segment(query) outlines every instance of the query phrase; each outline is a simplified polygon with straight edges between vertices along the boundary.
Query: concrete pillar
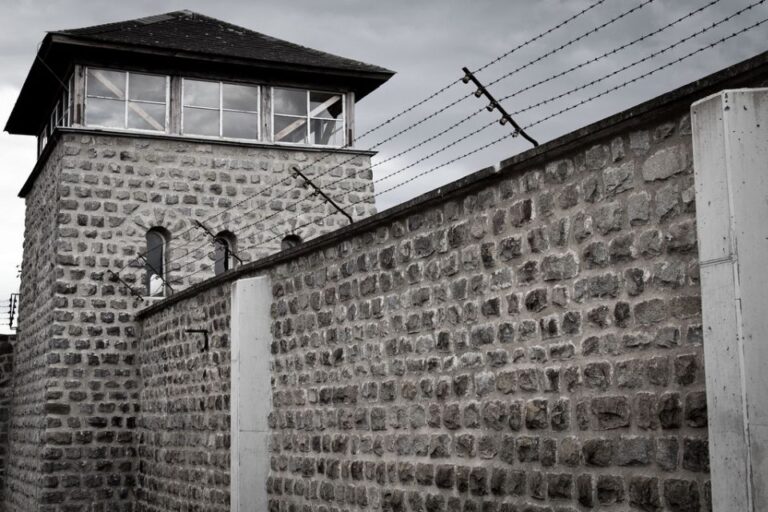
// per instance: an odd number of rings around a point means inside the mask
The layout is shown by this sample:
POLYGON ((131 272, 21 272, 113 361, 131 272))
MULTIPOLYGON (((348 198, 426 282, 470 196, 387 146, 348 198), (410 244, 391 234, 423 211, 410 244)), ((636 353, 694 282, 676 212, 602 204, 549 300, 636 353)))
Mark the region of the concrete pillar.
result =
POLYGON ((272 408, 270 372, 270 348, 272 343, 270 309, 272 297, 270 280, 267 276, 237 280, 232 287, 231 336, 231 471, 230 479, 231 493, 230 508, 231 512, 262 512, 268 509, 267 503, 266 483, 269 470, 269 437, 268 416, 272 408))
POLYGON ((714 512, 760 512, 768 510, 768 88, 724 91, 697 102, 692 107, 692 119, 697 223, 700 263, 711 477, 714 512))

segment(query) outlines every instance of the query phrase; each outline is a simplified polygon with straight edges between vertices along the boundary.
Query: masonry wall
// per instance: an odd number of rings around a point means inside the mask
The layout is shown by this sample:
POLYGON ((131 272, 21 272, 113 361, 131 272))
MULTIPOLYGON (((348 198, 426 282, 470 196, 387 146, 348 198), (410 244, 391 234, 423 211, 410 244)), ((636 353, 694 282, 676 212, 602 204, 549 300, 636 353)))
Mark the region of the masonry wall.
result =
POLYGON ((539 167, 523 169, 481 190, 418 212, 274 270, 275 305, 273 361, 274 398, 271 476, 267 485, 272 510, 332 510, 551 510, 598 509, 603 510, 706 510, 709 502, 707 438, 689 121, 685 115, 607 139, 539 167))
MULTIPOLYGON (((371 228, 277 265, 253 271, 270 274, 273 284, 273 390, 271 474, 267 484, 271 511, 505 511, 638 510, 704 511, 710 509, 705 396, 689 118, 680 112, 646 126, 626 129, 535 166, 517 165, 458 195, 383 221, 371 228)), ((205 287, 203 293, 148 312, 142 320, 141 348, 145 386, 168 396, 184 392, 175 381, 203 383, 192 337, 181 335, 182 325, 224 325, 227 283, 205 287), (171 374, 163 384, 153 377, 160 359, 171 374), (159 359, 155 346, 169 347, 159 359)), ((173 467, 163 466, 165 488, 142 488, 148 502, 181 508, 192 505, 190 474, 205 482, 198 492, 210 510, 226 510, 225 502, 212 504, 229 491, 225 467, 213 468, 221 452, 213 441, 228 435, 214 410, 184 411, 151 438, 162 445, 144 450, 176 451, 179 443, 188 448, 173 467), (193 448, 201 431, 209 435, 208 449, 193 448), (206 427, 193 426, 196 416, 206 427)), ((229 358, 223 345, 216 368, 223 376, 229 358)), ((214 397, 226 398, 226 383, 217 381, 214 397)))
POLYGON ((49 452, 43 449, 46 424, 46 381, 50 374, 47 357, 52 342, 55 301, 55 258, 58 230, 57 224, 59 161, 63 154, 63 148, 55 148, 26 199, 27 213, 25 220, 25 227, 19 309, 18 336, 14 345, 13 388, 10 404, 10 424, 8 436, 8 456, 5 461, 6 475, 3 493, 4 510, 17 512, 34 510, 42 493, 44 475, 60 463, 49 458, 49 452))
POLYGON ((189 302, 179 304, 154 317, 142 330, 139 361, 142 383, 140 399, 142 410, 137 427, 139 468, 138 473, 137 510, 147 512, 160 512, 175 510, 229 511, 230 417, 230 287, 225 284, 202 293, 189 302), (208 330, 208 347, 204 334, 185 332, 189 330, 208 330))
MULTIPOLYGON (((308 199, 306 211, 289 205, 310 193, 289 177, 290 165, 304 166, 324 157, 324 153, 286 149, 135 136, 126 137, 73 129, 63 130, 27 198, 27 224, 15 385, 7 503, 9 510, 134 511, 139 467, 137 428, 143 406, 142 378, 133 312, 147 304, 131 294, 127 286, 110 278, 109 270, 120 273, 121 279, 141 294, 145 265, 135 257, 145 250, 145 232, 152 227, 163 227, 171 237, 168 258, 171 286, 182 287, 213 276, 212 243, 193 223, 229 207, 227 214, 205 222, 215 232, 228 230, 237 236, 238 253, 246 261, 278 250, 283 237, 292 232, 307 240, 347 222, 344 217, 334 216, 323 222, 311 222, 327 213, 327 206, 317 198, 308 199), (261 216, 268 217, 275 230, 262 232, 261 216), (247 197, 268 188, 253 199, 247 197)), ((311 177, 337 164, 341 166, 317 182, 340 194, 339 202, 346 207, 356 219, 373 212, 368 154, 349 152, 329 156, 306 171, 311 177), (332 185, 341 175, 349 178, 357 190, 332 185)))
POLYGON ((10 411, 13 387, 12 385, 13 359, 13 342, 15 338, 11 335, 0 335, 0 499, 5 489, 8 457, 8 434, 10 426, 10 411))

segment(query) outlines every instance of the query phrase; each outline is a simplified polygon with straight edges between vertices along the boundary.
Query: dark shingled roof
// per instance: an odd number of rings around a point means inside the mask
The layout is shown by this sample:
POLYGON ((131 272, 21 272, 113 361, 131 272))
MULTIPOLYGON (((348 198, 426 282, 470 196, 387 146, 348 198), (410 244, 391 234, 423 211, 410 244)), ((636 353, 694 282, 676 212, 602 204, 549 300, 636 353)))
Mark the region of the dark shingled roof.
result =
POLYGON ((384 68, 320 51, 279 39, 188 10, 181 10, 149 17, 76 29, 56 31, 52 34, 60 34, 79 39, 184 51, 210 55, 217 55, 269 62, 361 72, 393 73, 384 68))

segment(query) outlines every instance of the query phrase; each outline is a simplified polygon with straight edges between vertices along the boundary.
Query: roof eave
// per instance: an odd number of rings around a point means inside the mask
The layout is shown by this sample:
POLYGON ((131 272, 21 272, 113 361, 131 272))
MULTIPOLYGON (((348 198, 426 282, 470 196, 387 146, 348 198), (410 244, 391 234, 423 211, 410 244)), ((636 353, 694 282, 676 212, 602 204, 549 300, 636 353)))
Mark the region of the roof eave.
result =
POLYGON ((36 74, 41 71, 46 71, 40 62, 43 54, 47 54, 50 50, 52 42, 52 37, 49 32, 44 38, 35 54, 35 56, 9 116, 4 127, 4 131, 10 134, 17 135, 36 135, 38 134, 26 127, 27 123, 24 122, 23 103, 22 99, 26 91, 32 90, 36 74))
POLYGON ((104 50, 126 51, 139 53, 143 52, 155 55, 161 55, 172 58, 230 63, 245 66, 254 66, 266 69, 280 69, 313 73, 330 73, 340 76, 381 80, 382 84, 396 73, 391 70, 377 66, 369 65, 373 69, 369 71, 345 69, 331 66, 320 66, 306 65, 259 59, 252 59, 184 50, 166 49, 146 45, 131 43, 107 42, 85 36, 76 37, 59 32, 50 32, 51 43, 106 49, 104 50))

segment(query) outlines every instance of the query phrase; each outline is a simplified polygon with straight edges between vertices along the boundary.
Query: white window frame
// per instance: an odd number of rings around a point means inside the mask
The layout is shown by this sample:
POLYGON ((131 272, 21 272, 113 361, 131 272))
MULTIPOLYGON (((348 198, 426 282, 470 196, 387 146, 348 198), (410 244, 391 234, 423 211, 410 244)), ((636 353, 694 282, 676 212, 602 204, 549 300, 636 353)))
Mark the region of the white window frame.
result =
POLYGON ((274 144, 279 145, 304 146, 330 148, 342 148, 348 145, 346 130, 346 93, 341 92, 316 89, 308 89, 292 87, 271 86, 270 97, 271 102, 270 109, 270 118, 271 134, 270 141, 274 144), (275 114, 274 107, 275 89, 288 89, 301 91, 305 92, 307 108, 306 125, 306 143, 301 143, 275 140, 275 116, 292 117, 298 119, 305 117, 287 114, 275 114), (342 145, 322 144, 317 144, 310 142, 310 127, 312 119, 322 119, 331 120, 324 118, 311 116, 310 92, 338 95, 341 95, 342 113, 341 111, 342 129, 342 145))
MULTIPOLYGON (((86 67, 84 75, 85 77, 84 96, 83 125, 92 128, 130 132, 159 134, 160 133, 169 134, 170 116, 170 76, 161 74, 146 72, 100 67, 86 67), (120 128, 87 123, 88 99, 89 99, 88 88, 88 72, 90 69, 125 73, 125 100, 120 100, 115 98, 111 98, 96 96, 92 96, 97 99, 108 99, 114 101, 124 101, 124 127, 120 128), (149 130, 134 128, 128 128, 128 107, 130 100, 129 79, 130 73, 162 77, 165 79, 165 121, 163 130, 149 130)), ((138 100, 132 100, 141 103, 145 103, 158 105, 162 104, 161 102, 138 100)))
POLYGON ((179 131, 180 135, 193 138, 199 138, 213 140, 226 140, 242 142, 262 142, 262 129, 263 113, 261 112, 262 90, 262 86, 259 84, 235 82, 193 78, 181 77, 181 96, 178 102, 180 110, 180 121, 179 131), (219 123, 218 136, 191 134, 184 133, 184 112, 185 108, 189 108, 219 112, 219 123), (191 105, 184 104, 184 93, 185 81, 190 81, 216 83, 219 85, 219 108, 205 107, 191 105), (251 114, 255 114, 258 118, 256 138, 245 138, 227 137, 223 136, 223 112, 233 112, 251 114), (225 84, 230 85, 251 87, 257 89, 257 110, 253 111, 223 108, 223 87, 225 84))
POLYGON ((73 105, 73 97, 72 90, 74 86, 74 72, 67 81, 67 87, 62 91, 61 96, 54 105, 47 122, 41 131, 38 135, 38 156, 42 153, 56 128, 59 127, 67 127, 72 125, 73 105))

